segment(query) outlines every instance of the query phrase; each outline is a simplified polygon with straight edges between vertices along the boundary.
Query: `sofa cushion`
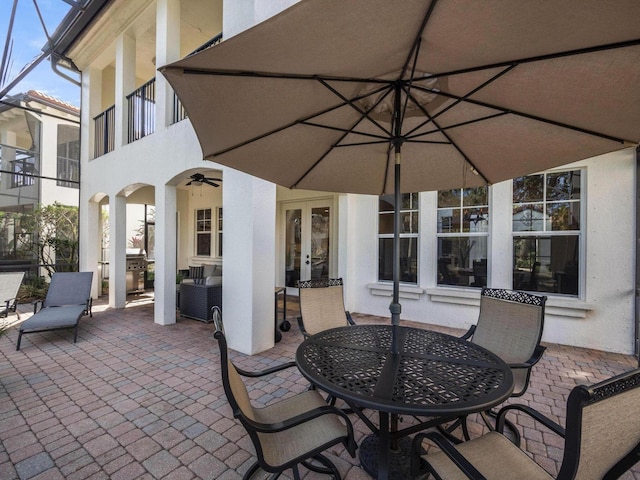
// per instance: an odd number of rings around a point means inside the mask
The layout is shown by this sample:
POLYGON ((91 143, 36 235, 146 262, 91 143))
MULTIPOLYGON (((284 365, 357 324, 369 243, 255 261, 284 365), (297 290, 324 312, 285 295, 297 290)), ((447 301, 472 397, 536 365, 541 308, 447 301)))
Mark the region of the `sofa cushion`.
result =
POLYGON ((222 276, 207 276, 205 280, 205 285, 222 285, 222 276))
POLYGON ((206 278, 206 277, 210 277, 215 275, 219 275, 220 274, 216 273, 217 265, 202 265, 203 269, 202 276, 206 278))
POLYGON ((195 279, 204 277, 203 276, 203 266, 189 266, 189 278, 195 279))

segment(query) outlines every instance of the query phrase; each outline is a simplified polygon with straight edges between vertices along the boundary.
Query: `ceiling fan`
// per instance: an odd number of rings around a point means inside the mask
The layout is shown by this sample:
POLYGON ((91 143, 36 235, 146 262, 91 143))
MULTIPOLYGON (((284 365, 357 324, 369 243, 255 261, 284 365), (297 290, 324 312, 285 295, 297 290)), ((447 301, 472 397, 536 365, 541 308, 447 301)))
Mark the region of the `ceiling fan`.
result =
POLYGON ((189 177, 190 181, 185 185, 189 186, 192 185, 196 186, 200 186, 205 183, 214 187, 219 187, 220 185, 214 182, 220 182, 223 180, 220 178, 207 177, 200 173, 195 173, 189 177))

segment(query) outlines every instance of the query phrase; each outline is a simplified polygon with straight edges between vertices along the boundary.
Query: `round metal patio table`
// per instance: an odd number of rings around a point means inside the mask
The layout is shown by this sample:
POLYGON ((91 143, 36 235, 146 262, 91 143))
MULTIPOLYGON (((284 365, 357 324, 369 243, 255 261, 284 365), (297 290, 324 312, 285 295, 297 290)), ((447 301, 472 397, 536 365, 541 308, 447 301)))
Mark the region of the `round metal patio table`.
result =
POLYGON ((408 454, 392 455, 390 451, 406 450, 410 444, 407 435, 460 416, 489 409, 507 399, 513 391, 513 378, 509 366, 497 356, 484 348, 457 337, 424 329, 386 325, 357 325, 326 330, 308 338, 297 349, 296 362, 302 374, 313 384, 346 402, 375 433, 360 444, 360 460, 368 473, 381 479, 400 478, 406 475, 406 465, 408 454), (397 430, 397 415, 409 415, 424 419, 420 424, 397 430), (363 407, 379 411, 379 426, 375 425, 362 411, 363 407), (394 327, 399 354, 390 353, 394 327))

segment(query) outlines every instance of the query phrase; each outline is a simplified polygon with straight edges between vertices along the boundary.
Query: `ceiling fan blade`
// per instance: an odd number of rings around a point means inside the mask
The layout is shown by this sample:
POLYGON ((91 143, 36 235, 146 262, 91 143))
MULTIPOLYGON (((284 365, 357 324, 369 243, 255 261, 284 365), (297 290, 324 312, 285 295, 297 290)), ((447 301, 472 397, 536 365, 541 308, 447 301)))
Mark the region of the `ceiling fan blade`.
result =
POLYGON ((219 185, 211 181, 207 178, 204 178, 202 181, 207 184, 215 187, 219 187, 219 185))
POLYGON ((190 186, 192 183, 192 181, 189 181, 186 185, 186 186, 190 186))

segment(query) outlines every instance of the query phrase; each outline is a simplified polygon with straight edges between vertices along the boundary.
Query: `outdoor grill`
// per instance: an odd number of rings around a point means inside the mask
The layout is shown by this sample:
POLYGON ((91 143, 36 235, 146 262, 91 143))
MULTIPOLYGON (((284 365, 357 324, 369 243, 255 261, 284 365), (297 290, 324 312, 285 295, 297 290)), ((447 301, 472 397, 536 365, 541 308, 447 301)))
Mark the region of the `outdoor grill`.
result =
POLYGON ((132 248, 126 250, 126 293, 134 293, 144 291, 144 273, 147 269, 147 261, 144 249, 132 248))

